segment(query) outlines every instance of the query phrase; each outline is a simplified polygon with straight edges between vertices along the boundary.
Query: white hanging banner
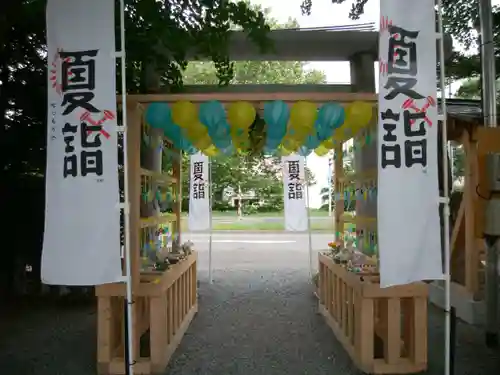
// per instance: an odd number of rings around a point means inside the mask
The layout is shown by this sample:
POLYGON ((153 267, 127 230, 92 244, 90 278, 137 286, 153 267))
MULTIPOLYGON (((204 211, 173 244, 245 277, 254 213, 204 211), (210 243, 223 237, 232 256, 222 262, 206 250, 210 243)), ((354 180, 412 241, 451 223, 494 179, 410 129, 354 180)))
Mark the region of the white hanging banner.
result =
POLYGON ((208 156, 201 153, 198 153, 190 156, 190 191, 189 204, 188 225, 189 231, 206 231, 210 229, 210 224, 211 216, 210 212, 211 208, 210 203, 210 193, 209 160, 208 156))
POLYGON ((380 261, 380 279, 382 287, 405 284, 417 281, 443 278, 440 232, 438 170, 438 125, 436 75, 436 41, 434 0, 381 0, 380 50, 378 154, 378 242, 380 261))
POLYGON ((283 171, 284 202, 285 220, 285 230, 290 231, 308 231, 308 214, 306 206, 305 165, 305 157, 296 154, 282 157, 283 171))
POLYGON ((116 120, 116 80, 114 0, 48 0, 46 12, 48 55, 48 122, 46 188, 46 210, 41 273, 43 283, 60 285, 96 285, 120 281, 122 277, 120 253, 120 222, 116 120))

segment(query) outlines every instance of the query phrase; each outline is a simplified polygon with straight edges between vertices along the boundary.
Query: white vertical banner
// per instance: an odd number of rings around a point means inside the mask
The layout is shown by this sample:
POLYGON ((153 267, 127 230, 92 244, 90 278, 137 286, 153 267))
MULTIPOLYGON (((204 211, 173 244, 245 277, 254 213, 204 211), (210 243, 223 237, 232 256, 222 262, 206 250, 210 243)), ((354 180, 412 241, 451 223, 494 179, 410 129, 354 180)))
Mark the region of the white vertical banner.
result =
POLYGON ((190 156, 190 170, 189 174, 190 178, 190 191, 189 202, 188 227, 190 231, 206 231, 210 229, 211 219, 210 190, 209 161, 209 157, 200 152, 190 156))
POLYGON ((381 0, 381 18, 379 48, 380 53, 378 151, 378 241, 380 261, 380 278, 382 287, 405 284, 417 281, 443 278, 440 234, 438 170, 438 115, 437 110, 435 4, 434 0, 381 0))
POLYGON ((48 55, 48 120, 45 229, 43 245, 41 277, 43 283, 63 285, 96 285, 120 281, 122 277, 120 253, 120 224, 118 158, 116 123, 116 99, 115 20, 113 0, 48 0, 46 12, 48 55))
POLYGON ((306 195, 305 162, 305 158, 297 154, 290 154, 292 155, 282 157, 283 171, 284 202, 285 220, 285 230, 290 231, 308 231, 308 212, 306 206, 306 195))

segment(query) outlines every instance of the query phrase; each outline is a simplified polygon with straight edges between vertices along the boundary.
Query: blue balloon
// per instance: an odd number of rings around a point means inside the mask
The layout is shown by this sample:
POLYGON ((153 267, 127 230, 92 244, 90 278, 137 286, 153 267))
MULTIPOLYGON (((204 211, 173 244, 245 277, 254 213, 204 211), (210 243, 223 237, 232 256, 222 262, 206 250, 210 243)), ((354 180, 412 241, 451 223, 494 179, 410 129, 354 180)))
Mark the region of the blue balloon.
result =
POLYGON ((172 123, 167 126, 163 128, 165 136, 173 143, 176 148, 183 149, 183 144, 184 138, 182 133, 182 129, 177 125, 173 123, 172 123))
POLYGON ((199 107, 199 119, 201 123, 205 125, 209 129, 211 129, 218 126, 218 123, 225 122, 226 118, 225 111, 223 105, 219 101, 213 100, 214 101, 203 102, 199 107))
POLYGON ((305 157, 311 154, 312 150, 305 146, 301 146, 300 148, 299 146, 298 154, 305 157))
POLYGON ((314 149, 318 147, 321 143, 321 141, 315 132, 314 134, 310 135, 308 135, 304 141, 303 146, 307 147, 309 149, 314 149))
POLYGON ((230 155, 234 154, 235 150, 234 146, 231 143, 229 146, 223 149, 220 149, 222 154, 226 155, 230 155))
POLYGON ((280 100, 270 102, 266 102, 264 106, 264 119, 267 125, 267 139, 272 138, 280 140, 285 136, 290 115, 290 111, 287 104, 280 100))
POLYGON ((221 149, 219 150, 225 149, 231 146, 232 144, 232 143, 231 139, 225 138, 216 139, 212 138, 212 141, 216 148, 221 149))
POLYGON ((230 146, 231 144, 230 127, 225 120, 216 124, 214 127, 208 128, 208 133, 211 138, 213 143, 217 148, 221 150, 226 148, 230 146))
POLYGON ((281 141, 281 139, 277 139, 270 138, 266 139, 265 146, 266 147, 270 149, 275 149, 280 145, 281 141))
POLYGON ((187 139, 186 138, 182 138, 179 145, 176 145, 176 147, 182 150, 188 154, 191 155, 197 152, 199 152, 198 151, 191 142, 187 139))
POLYGON ((152 127, 157 129, 161 129, 165 130, 165 128, 169 126, 172 122, 171 109, 166 103, 154 102, 147 107, 146 114, 145 118, 147 123, 152 127))
POLYGON ((322 141, 329 138, 332 134, 334 130, 342 126, 345 120, 345 113, 344 108, 340 105, 336 103, 324 103, 318 113, 318 118, 315 124, 319 139, 322 141))
POLYGON ((189 155, 193 155, 197 153, 198 151, 195 147, 191 145, 192 146, 189 146, 185 149, 183 150, 189 155))
POLYGON ((263 149, 263 152, 265 156, 274 156, 276 153, 276 149, 274 148, 269 147, 265 146, 263 149))

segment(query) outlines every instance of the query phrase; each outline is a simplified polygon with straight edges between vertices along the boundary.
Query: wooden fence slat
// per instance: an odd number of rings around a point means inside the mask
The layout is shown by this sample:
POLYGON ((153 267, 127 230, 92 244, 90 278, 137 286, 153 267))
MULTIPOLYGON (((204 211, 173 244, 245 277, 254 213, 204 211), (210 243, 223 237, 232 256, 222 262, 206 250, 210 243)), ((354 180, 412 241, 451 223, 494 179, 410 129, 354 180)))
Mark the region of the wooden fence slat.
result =
MULTIPOLYGON (((142 278, 153 285, 143 286, 144 280, 139 287, 140 293, 134 297, 133 311, 134 337, 137 373, 145 375, 163 372, 194 316, 197 311, 196 252, 174 265, 160 276, 159 282, 153 284, 154 279, 149 276, 142 278), (148 334, 149 344, 149 353, 147 357, 140 357, 141 351, 141 338, 144 334, 148 334)), ((114 375, 125 375, 124 347, 125 348, 123 296, 123 288, 119 285, 110 284, 97 287, 96 292, 98 299, 98 340, 97 369, 99 374, 114 375)))
POLYGON ((420 283, 381 289, 377 277, 361 276, 350 272, 327 256, 319 254, 320 272, 319 279, 326 282, 319 283, 319 295, 323 297, 319 301, 319 309, 328 324, 360 370, 372 374, 402 374, 417 373, 427 369, 427 285, 420 283), (377 351, 379 341, 384 345, 377 351), (331 303, 328 296, 332 297, 331 303))

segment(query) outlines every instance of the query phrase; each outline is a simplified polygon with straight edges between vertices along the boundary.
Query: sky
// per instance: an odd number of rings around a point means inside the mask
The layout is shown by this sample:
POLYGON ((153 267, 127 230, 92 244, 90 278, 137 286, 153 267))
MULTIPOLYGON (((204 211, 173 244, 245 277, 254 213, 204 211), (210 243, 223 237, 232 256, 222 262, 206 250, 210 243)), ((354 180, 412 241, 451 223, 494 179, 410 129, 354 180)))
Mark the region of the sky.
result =
MULTIPOLYGON (((380 13, 378 0, 369 0, 365 7, 365 13, 359 20, 353 21, 347 18, 351 7, 351 1, 347 0, 342 4, 332 4, 331 0, 313 0, 312 14, 308 16, 302 16, 300 8, 301 0, 251 0, 252 3, 261 5, 265 8, 271 8, 271 16, 281 22, 285 22, 289 17, 297 19, 301 27, 320 27, 375 22, 375 26, 378 28, 380 13)), ((327 157, 319 157, 313 153, 307 158, 307 164, 315 176, 317 184, 309 188, 309 207, 316 208, 321 206, 321 199, 320 190, 328 185, 328 161, 327 157)), ((322 70, 326 75, 327 79, 327 83, 336 84, 342 83, 346 84, 350 84, 350 70, 348 62, 309 62, 308 68, 322 70)), ((451 86, 451 92, 455 94, 461 83, 457 82, 451 86)), ((493 5, 500 5, 500 0, 493 0, 493 5)), ((378 73, 376 76, 376 87, 378 87, 378 73)), ((325 46, 325 48, 334 48, 334 46, 325 46)))
MULTIPOLYGON (((374 22, 378 23, 379 17, 379 2, 375 0, 371 0, 366 4, 365 13, 360 20, 352 21, 348 18, 350 7, 350 1, 340 5, 336 4, 332 4, 331 0, 313 0, 312 15, 302 17, 300 7, 302 0, 252 0, 252 3, 259 4, 266 8, 271 8, 271 16, 281 22, 285 22, 289 17, 297 19, 301 27, 318 27, 353 24, 369 22, 374 22)), ((321 205, 321 189, 328 186, 328 157, 319 157, 313 153, 307 157, 307 165, 315 176, 317 184, 309 188, 309 207, 318 209, 321 205)), ((312 62, 308 64, 309 68, 323 71, 326 75, 327 79, 327 83, 339 83, 350 84, 350 68, 348 62, 312 62)))

